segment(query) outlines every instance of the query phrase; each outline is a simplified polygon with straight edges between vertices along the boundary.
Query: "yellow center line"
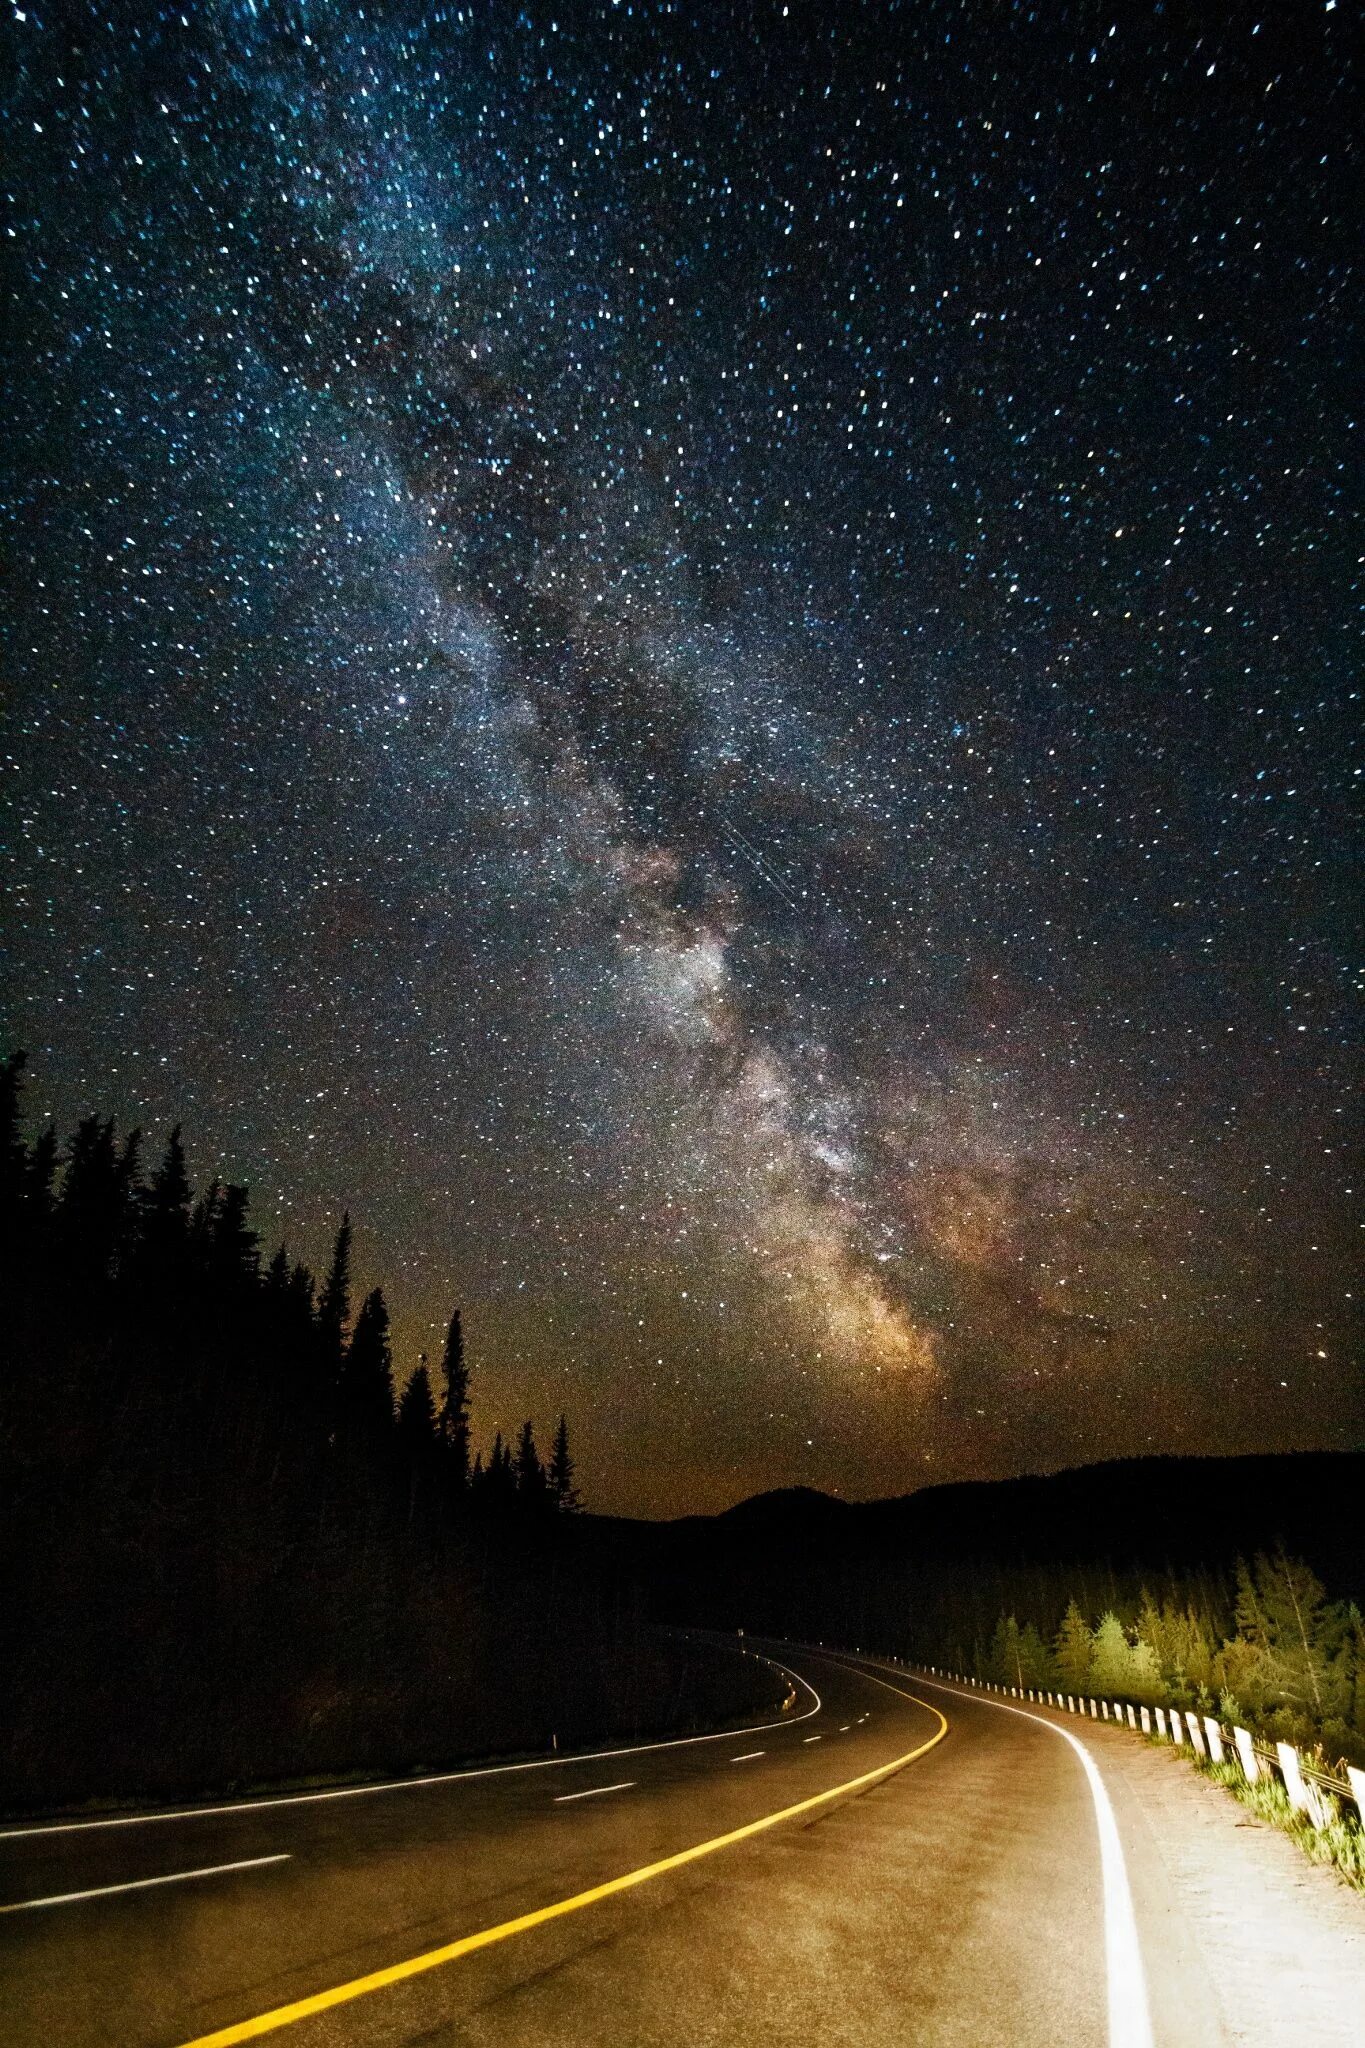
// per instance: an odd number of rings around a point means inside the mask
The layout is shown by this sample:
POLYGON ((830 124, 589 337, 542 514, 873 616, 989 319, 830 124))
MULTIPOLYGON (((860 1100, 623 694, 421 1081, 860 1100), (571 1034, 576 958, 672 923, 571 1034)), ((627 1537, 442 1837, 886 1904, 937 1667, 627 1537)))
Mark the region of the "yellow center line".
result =
POLYGON ((864 1791, 921 1757, 938 1744, 948 1732, 949 1722, 939 1709, 909 1693, 902 1694, 939 1721, 939 1729, 927 1742, 879 1767, 821 1793, 569 1897, 384 1968, 183 2043, 183 2048, 232 2048, 374 1992, 409 1979, 616 1895, 810 1812, 838 1798, 864 1791))

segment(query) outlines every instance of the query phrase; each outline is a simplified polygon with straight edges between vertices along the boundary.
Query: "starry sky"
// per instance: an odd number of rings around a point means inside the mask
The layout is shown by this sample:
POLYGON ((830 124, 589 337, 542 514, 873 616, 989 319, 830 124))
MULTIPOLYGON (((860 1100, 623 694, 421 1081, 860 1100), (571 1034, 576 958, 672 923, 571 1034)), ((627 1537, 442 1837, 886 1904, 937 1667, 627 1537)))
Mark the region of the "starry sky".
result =
POLYGON ((592 1505, 674 1513, 797 1481, 861 1496, 1142 1451, 1344 1446, 1365 1430, 1352 1286, 1350 1052, 1358 592, 1351 579, 1353 100, 1348 8, 941 4, 369 4, 212 0, 165 7, 6 0, 4 235, 10 402, 0 461, 6 641, 4 1033, 30 1050, 32 1114, 118 1113, 157 1145, 183 1117, 195 1171, 248 1181, 261 1230, 316 1263, 348 1202, 363 1281, 384 1280, 404 1372, 464 1302, 482 1433, 568 1408, 592 1505))

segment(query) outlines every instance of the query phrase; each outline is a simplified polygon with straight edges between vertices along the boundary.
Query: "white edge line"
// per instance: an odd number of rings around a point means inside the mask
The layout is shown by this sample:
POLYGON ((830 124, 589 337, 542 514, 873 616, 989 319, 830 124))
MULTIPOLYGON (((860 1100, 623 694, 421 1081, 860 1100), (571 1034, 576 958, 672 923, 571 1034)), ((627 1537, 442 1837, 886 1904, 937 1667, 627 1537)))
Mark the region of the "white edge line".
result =
POLYGON ((802 1687, 816 1704, 790 1720, 758 1725, 749 1731, 722 1730, 707 1734, 619 1748, 532 1759, 523 1762, 344 1787, 308 1793, 282 1795, 215 1805, 31 1825, 0 1829, 0 1841, 103 1828, 125 1827, 177 1820, 191 1820, 405 1790, 634 1755, 735 1738, 737 1732, 764 1732, 788 1728, 823 1711, 822 1697, 806 1679, 775 1660, 749 1652, 802 1687))
POLYGON ((0 1905, 0 1912, 5 1914, 58 1906, 153 1887, 278 1864, 291 1859, 289 1853, 279 1853, 220 1865, 162 1875, 37 1899, 22 1901, 0 1905))
POLYGON ((1044 1726, 1067 1741, 1079 1756, 1089 1783, 1097 1823, 1103 1888, 1109 2048, 1154 2048, 1144 1971, 1134 1909, 1118 1825, 1102 1776, 1088 1749, 1067 1727, 1005 1701, 922 1677, 918 1671, 906 1671, 913 1683, 1009 1712, 1044 1726))
POLYGON ((625 1789, 632 1789, 637 1781, 622 1781, 611 1785, 593 1787, 569 1794, 556 1796, 554 1803, 567 1803, 625 1789))

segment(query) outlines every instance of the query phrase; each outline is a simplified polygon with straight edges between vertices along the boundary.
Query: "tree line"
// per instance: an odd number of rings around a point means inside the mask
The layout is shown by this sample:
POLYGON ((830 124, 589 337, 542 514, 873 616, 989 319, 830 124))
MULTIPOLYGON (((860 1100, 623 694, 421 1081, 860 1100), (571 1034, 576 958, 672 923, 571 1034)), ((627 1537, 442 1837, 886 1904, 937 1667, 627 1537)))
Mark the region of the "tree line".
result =
POLYGON ((26 1143, 21 1118, 22 1054, 0 1064, 0 1290, 7 1338, 0 1387, 0 1800, 17 1805, 130 1793, 182 1794, 256 1780, 404 1765, 706 1719, 756 1683, 653 1633, 627 1569, 584 1555, 568 1423, 562 1415, 545 1458, 528 1420, 513 1442, 496 1435, 486 1455, 471 1446, 470 1379, 461 1315, 454 1311, 436 1372, 423 1359, 396 1397, 387 1305, 379 1287, 353 1306, 351 1221, 343 1216, 320 1278, 280 1248, 264 1259, 244 1186, 216 1180, 196 1194, 178 1127, 147 1172, 139 1136, 92 1115, 62 1145, 50 1128, 26 1143))
POLYGON ((974 1642, 969 1664, 945 1642, 944 1651, 959 1667, 1001 1684, 1217 1713, 1225 1723, 1248 1726, 1269 1741, 1288 1740, 1325 1756, 1365 1764, 1365 1616, 1352 1600, 1330 1600, 1310 1566, 1281 1552, 1236 1562, 1233 1585, 1211 1600, 1207 1580, 1160 1599, 1144 1588, 1134 1603, 1107 1608, 1091 1620, 1072 1594, 1053 1634, 1002 1612, 989 1639, 974 1642))

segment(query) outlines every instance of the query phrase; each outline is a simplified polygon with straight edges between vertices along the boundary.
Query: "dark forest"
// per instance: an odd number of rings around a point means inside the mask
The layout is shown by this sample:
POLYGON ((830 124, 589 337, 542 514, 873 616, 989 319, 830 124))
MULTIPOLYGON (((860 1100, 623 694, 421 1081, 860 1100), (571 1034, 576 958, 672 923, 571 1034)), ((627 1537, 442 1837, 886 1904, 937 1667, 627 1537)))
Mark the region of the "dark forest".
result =
POLYGON ((138 1138, 92 1116, 61 1146, 51 1129, 25 1145, 20 1126, 21 1056, 5 1063, 0 1141, 0 1222, 8 1345, 0 1398, 0 1481, 3 1491, 0 1723, 8 1732, 1 1799, 18 1807, 127 1796, 182 1796, 255 1782, 420 1767, 487 1752, 551 1749, 608 1734, 694 1726, 780 1698, 782 1685, 766 1667, 698 1651, 647 1626, 641 1592, 607 1560, 590 1567, 570 1536, 578 1501, 567 1419, 560 1418, 543 1461, 531 1425, 471 1456, 469 1373, 456 1309, 436 1381, 419 1366, 396 1401, 383 1292, 351 1304, 349 1219, 341 1219, 328 1272, 319 1280, 281 1250, 263 1261, 244 1187, 214 1183, 195 1197, 178 1129, 147 1172, 138 1138))

